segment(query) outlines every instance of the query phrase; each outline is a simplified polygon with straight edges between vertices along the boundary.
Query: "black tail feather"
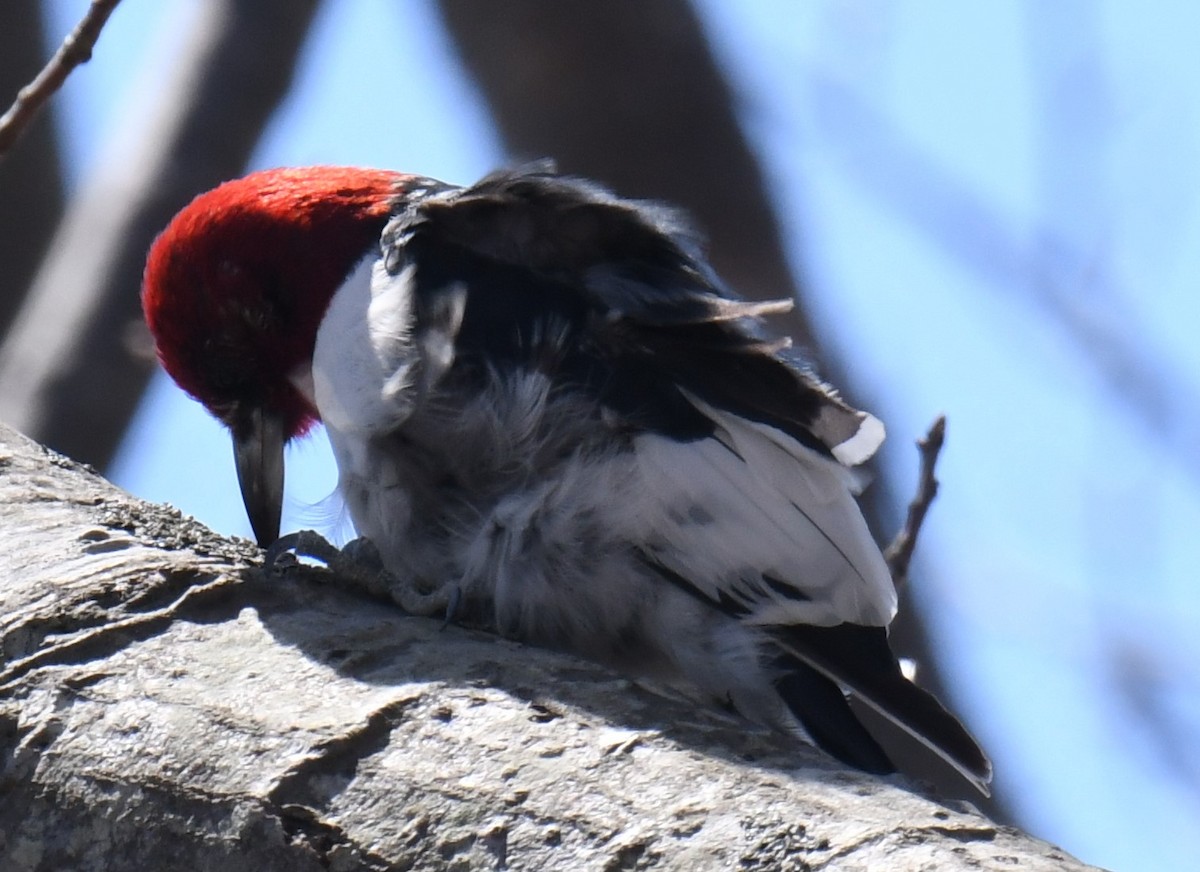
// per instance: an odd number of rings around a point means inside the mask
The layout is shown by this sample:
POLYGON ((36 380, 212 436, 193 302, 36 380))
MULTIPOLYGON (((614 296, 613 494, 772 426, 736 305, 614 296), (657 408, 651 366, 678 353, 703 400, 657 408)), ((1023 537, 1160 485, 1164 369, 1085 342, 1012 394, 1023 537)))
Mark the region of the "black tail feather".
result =
POLYGON ((843 763, 871 773, 883 775, 895 772, 896 768, 882 748, 854 715, 841 689, 825 676, 793 657, 783 655, 777 664, 785 673, 774 683, 781 697, 817 746, 843 763))
MULTIPOLYGON (((887 641, 886 628, 843 624, 831 627, 797 625, 775 628, 773 635, 785 651, 830 681, 848 689, 857 697, 935 752, 986 796, 992 770, 990 762, 978 744, 957 719, 933 696, 904 677, 887 641)), ((827 748, 830 753, 854 765, 859 765, 827 748)), ((795 712, 798 706, 789 701, 788 706, 795 712)))

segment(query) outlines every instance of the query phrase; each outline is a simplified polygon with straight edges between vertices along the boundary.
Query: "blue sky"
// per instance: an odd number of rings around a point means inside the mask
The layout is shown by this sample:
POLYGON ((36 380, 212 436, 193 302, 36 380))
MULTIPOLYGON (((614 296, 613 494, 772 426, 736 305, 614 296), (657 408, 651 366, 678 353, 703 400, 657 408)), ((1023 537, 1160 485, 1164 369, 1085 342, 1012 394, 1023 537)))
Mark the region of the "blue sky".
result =
MULTIPOLYGON (((939 412, 949 416, 949 441, 939 469, 943 487, 930 518, 911 595, 927 609, 961 709, 995 758, 998 783, 1030 831, 1093 863, 1120 870, 1185 868, 1200 852, 1200 618, 1195 554, 1200 526, 1199 408, 1188 401, 1200 396, 1200 181, 1196 157, 1200 134, 1200 5, 1187 2, 953 2, 949 0, 701 0, 699 7, 742 103, 742 119, 771 179, 792 263, 809 284, 820 331, 842 349, 862 400, 886 421, 891 435, 885 457, 905 495, 916 481, 914 440, 939 412), (1114 363, 1122 342, 1161 377, 1162 394, 1145 398, 1114 363), (1172 725, 1167 741, 1148 725, 1147 712, 1172 725)), ((388 166, 464 183, 505 160, 486 113, 425 0, 335 0, 327 2, 306 51, 300 80, 255 154, 253 166, 325 162, 388 166)), ((247 535, 226 435, 162 376, 152 384, 111 476, 139 496, 172 503, 224 533, 247 535)), ((124 0, 90 64, 74 75, 60 103, 73 179, 83 178, 153 96, 174 39, 197 8, 192 0, 124 0)), ((336 479, 321 435, 291 455, 285 527, 319 524, 336 479)), ((56 38, 74 25, 84 0, 52 0, 56 38)))

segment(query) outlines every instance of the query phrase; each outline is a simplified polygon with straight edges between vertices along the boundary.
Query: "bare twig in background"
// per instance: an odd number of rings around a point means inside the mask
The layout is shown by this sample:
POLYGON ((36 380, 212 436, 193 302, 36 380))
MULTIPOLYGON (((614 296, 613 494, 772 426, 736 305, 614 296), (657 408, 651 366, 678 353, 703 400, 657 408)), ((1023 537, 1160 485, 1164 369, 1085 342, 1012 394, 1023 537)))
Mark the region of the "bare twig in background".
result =
POLYGON ((917 493, 909 505, 905 524, 885 551, 884 555, 896 587, 900 589, 907 583, 909 566, 915 549, 918 536, 928 510, 937 494, 939 484, 935 474, 936 463, 944 443, 946 424, 945 416, 939 416, 930 427, 925 437, 916 442, 920 455, 920 467, 917 493))
MULTIPOLYGON (((909 505, 905 524, 883 553, 897 591, 902 591, 907 582, 909 568, 924 519, 938 491, 935 467, 944 443, 946 419, 940 415, 930 427, 925 437, 916 442, 921 457, 917 492, 909 505)), ((925 617, 917 607, 915 598, 910 598, 899 611, 889 630, 890 641, 899 655, 919 668, 921 686, 948 699, 954 698, 953 688, 944 681, 939 665, 940 650, 930 640, 925 617)), ((946 776, 941 763, 930 756, 928 750, 907 734, 890 728, 871 708, 851 700, 856 713, 880 737, 892 759, 902 761, 907 770, 916 773, 946 795, 954 795, 954 782, 946 776)), ((1005 806, 1003 796, 994 795, 975 803, 996 820, 1012 820, 1012 814, 1005 806)))
POLYGON ((0 160, 16 142, 52 94, 58 90, 75 67, 90 60, 92 51, 107 20, 120 0, 94 0, 87 12, 72 33, 67 36, 58 50, 42 70, 29 85, 20 90, 14 102, 0 119, 0 160))
POLYGON ((153 368, 145 358, 130 353, 128 342, 132 325, 141 325, 139 291, 146 252, 154 236, 192 196, 242 172, 265 124, 290 88, 294 66, 319 0, 209 0, 195 6, 185 39, 171 57, 169 69, 153 69, 142 89, 153 96, 138 103, 136 116, 120 126, 124 138, 96 162, 97 171, 84 182, 48 249, 49 254, 0 349, 0 419, 81 461, 103 467, 113 455, 153 368))

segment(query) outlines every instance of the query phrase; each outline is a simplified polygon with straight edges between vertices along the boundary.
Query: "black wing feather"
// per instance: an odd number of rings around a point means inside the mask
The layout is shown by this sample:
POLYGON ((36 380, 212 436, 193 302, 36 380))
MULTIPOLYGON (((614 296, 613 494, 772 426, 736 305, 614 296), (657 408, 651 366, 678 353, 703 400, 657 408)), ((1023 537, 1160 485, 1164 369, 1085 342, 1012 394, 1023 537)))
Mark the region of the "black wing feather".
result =
POLYGON ((460 351, 475 349, 486 359, 530 363, 539 351, 528 346, 528 338, 565 330, 578 357, 563 362, 563 372, 597 391, 602 402, 673 438, 692 439, 711 433, 678 390, 682 388, 711 405, 775 427, 822 454, 854 433, 860 416, 816 378, 778 358, 779 344, 762 339, 752 325, 760 315, 788 307, 786 303, 751 303, 735 300, 700 257, 698 239, 677 212, 655 204, 622 200, 592 183, 553 174, 545 164, 496 173, 469 188, 416 201, 384 237, 404 235, 407 255, 418 260, 421 285, 432 290, 459 280, 476 289, 469 301, 459 340, 460 351), (817 419, 827 409, 842 419, 825 433, 817 419), (671 411, 664 421, 655 421, 646 411, 659 402, 671 411), (486 288, 470 284, 474 275, 488 277, 486 288))

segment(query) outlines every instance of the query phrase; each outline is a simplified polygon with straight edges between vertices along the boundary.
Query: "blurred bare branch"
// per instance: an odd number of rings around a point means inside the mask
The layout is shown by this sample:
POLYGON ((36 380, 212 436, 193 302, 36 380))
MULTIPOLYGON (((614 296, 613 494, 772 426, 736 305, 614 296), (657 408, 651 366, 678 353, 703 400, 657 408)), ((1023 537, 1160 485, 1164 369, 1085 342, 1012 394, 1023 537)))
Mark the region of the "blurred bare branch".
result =
POLYGON ((1059 251, 1063 259, 1080 264, 1088 261, 1071 243, 1046 232, 1031 246, 1015 234, 982 196, 976 195, 911 143, 854 91, 829 78, 814 76, 809 84, 822 126, 839 145, 835 152, 850 177, 954 259, 993 281, 989 284, 1033 306, 1070 341, 1081 358, 1090 362, 1113 397, 1134 416, 1146 434, 1165 443, 1167 447, 1188 446, 1190 450, 1169 452, 1193 478, 1200 481, 1200 454, 1190 449, 1198 440, 1195 410, 1200 408, 1200 388, 1185 377, 1185 369, 1164 355, 1161 343, 1154 341, 1138 314, 1118 302, 1134 295, 1119 292, 1105 270, 1086 276, 1086 295, 1074 293, 1084 280, 1064 281, 1045 273, 1043 251, 1059 251))
MULTIPOLYGON (((1106 239, 1115 218, 1109 168, 1110 152, 1120 128, 1112 85, 1106 65, 1108 60, 1102 10, 1089 0, 1061 0, 1052 4, 1024 0, 1023 31, 1030 66, 1035 169, 1039 211, 1044 224, 1075 235, 1072 247, 1063 247, 1044 235, 1034 241, 1043 247, 1036 251, 1042 276, 1110 273, 1110 246, 1094 247, 1095 239, 1106 239)), ((1090 297, 1098 290, 1090 283, 1078 283, 1068 290, 1090 297)))
POLYGON ((128 349, 130 330, 141 321, 139 291, 145 253, 154 235, 192 195, 240 173, 267 120, 289 88, 296 60, 318 0, 211 0, 196 6, 196 19, 170 70, 154 70, 143 90, 155 95, 123 132, 125 137, 116 151, 98 162, 97 174, 87 180, 60 226, 28 298, 0 348, 0 418, 77 459, 103 466, 114 452, 151 371, 150 363, 128 349))
MULTIPOLYGON (((0 337, 4 333, 20 306, 63 208, 63 188, 62 173, 51 113, 45 113, 33 121, 26 130, 23 146, 14 150, 0 166, 0 238, 4 244, 4 269, 0 273, 0 337)), ((0 3, 0 94, 14 94, 44 60, 43 23, 40 0, 12 0, 0 3)))
POLYGON ((92 0, 91 5, 78 25, 65 39, 56 53, 28 86, 20 90, 14 102, 0 119, 0 161, 21 136, 45 103, 60 87, 74 68, 90 60, 93 49, 108 18, 120 0, 92 0))
MULTIPOLYGON (((685 207, 711 239, 710 256, 719 273, 740 293, 754 299, 774 299, 794 293, 797 284, 782 251, 777 223, 758 163, 738 124, 733 94, 714 58, 692 6, 687 0, 657 0, 651 3, 561 3, 532 0, 480 3, 469 0, 439 0, 439 7, 463 57, 488 101, 508 149, 519 158, 554 157, 563 170, 600 179, 625 195, 654 198, 685 207)), ((797 343, 814 352, 818 342, 802 309, 803 297, 786 327, 797 343)))
POLYGON ((1191 664, 1185 664, 1181 670, 1179 662, 1165 662, 1162 653, 1141 639, 1133 638, 1126 627, 1119 627, 1109 620, 1108 634, 1110 642, 1103 653, 1102 676, 1110 688, 1112 701, 1123 708, 1130 721, 1141 729, 1138 738, 1146 742, 1165 776, 1187 791, 1195 804, 1200 807, 1200 724, 1172 705, 1172 697, 1191 700, 1195 698, 1196 674, 1191 664))

